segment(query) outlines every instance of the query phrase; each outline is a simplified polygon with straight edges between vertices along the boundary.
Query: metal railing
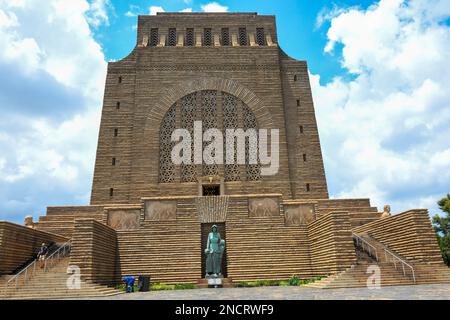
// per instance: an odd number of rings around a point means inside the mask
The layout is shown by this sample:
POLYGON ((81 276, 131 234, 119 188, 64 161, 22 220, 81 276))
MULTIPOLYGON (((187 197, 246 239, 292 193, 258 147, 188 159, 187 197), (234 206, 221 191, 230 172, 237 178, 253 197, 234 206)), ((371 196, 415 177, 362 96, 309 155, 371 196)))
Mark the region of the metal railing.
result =
POLYGON ((366 252, 378 262, 379 260, 379 258, 378 253, 376 248, 361 237, 356 234, 353 234, 353 238, 355 242, 357 247, 359 247, 364 251, 366 252))
POLYGON ((48 257, 44 261, 44 272, 46 272, 63 258, 67 257, 71 250, 71 242, 69 239, 69 241, 65 243, 48 257))
MULTIPOLYGON (((407 274, 406 270, 407 268, 411 270, 411 276, 414 283, 415 285, 416 281, 415 272, 414 267, 407 262, 406 262, 404 258, 401 257, 392 251, 385 245, 372 237, 370 233, 367 233, 367 237, 379 244, 383 249, 386 261, 386 262, 391 263, 393 264, 395 269, 398 270, 398 267, 401 267, 402 272, 406 278, 407 274)), ((362 238, 354 234, 354 236, 356 236, 362 239, 362 238)))
POLYGON ((385 246, 384 250, 385 256, 387 262, 392 262, 394 265, 394 269, 398 270, 396 266, 401 265, 404 277, 405 275, 406 277, 406 271, 405 266, 411 270, 411 273, 414 284, 416 283, 415 272, 413 266, 412 266, 404 260, 387 248, 385 246), (388 257, 391 257, 392 259, 393 260, 389 261, 388 257))
POLYGON ((40 261, 36 259, 24 268, 18 273, 9 279, 5 285, 4 292, 6 298, 8 291, 11 286, 16 289, 21 285, 26 285, 27 281, 33 277, 40 268, 44 272, 48 272, 50 268, 51 268, 70 253, 71 247, 71 241, 69 241, 60 246, 60 247, 44 260, 40 261), (40 264, 43 263, 43 266, 40 264))

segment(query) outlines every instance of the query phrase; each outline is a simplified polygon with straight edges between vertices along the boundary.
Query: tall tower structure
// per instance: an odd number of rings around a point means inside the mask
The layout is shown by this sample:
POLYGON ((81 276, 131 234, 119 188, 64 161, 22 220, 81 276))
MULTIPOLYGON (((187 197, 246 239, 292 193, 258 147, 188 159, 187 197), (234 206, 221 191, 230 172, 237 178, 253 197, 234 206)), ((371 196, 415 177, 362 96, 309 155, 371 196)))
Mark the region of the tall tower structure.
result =
POLYGON ((259 15, 255 13, 160 13, 155 16, 139 16, 136 48, 127 57, 120 61, 109 63, 91 199, 92 204, 126 204, 139 202, 142 197, 166 195, 201 195, 204 183, 208 184, 211 176, 219 186, 221 194, 281 193, 285 199, 326 199, 328 195, 323 163, 306 62, 293 59, 286 55, 279 46, 274 16, 259 15), (194 121, 202 121, 204 128, 217 128, 224 132, 228 128, 279 129, 279 172, 273 176, 260 176, 260 165, 173 165, 170 158, 171 143, 170 136, 175 128, 184 128, 192 131, 194 121))

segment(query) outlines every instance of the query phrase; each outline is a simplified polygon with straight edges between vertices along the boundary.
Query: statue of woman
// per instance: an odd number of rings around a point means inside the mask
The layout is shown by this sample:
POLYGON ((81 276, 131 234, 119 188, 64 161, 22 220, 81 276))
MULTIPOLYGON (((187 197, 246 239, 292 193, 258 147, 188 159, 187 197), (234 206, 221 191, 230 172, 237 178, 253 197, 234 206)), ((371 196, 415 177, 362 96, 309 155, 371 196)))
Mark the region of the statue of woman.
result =
POLYGON ((221 274, 221 257, 223 250, 221 253, 221 240, 217 225, 213 225, 210 232, 208 236, 207 243, 205 251, 206 257, 206 277, 211 276, 217 276, 221 274))

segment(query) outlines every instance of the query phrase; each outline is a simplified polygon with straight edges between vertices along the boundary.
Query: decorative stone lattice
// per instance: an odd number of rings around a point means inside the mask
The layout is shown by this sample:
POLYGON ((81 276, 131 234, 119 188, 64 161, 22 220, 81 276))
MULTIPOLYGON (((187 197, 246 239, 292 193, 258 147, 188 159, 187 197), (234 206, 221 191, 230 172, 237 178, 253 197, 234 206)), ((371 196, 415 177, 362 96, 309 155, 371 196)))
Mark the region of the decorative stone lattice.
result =
POLYGON ((265 35, 264 28, 257 28, 256 31, 256 41, 259 46, 264 46, 265 44, 265 35))
POLYGON ((176 104, 170 108, 163 120, 161 125, 160 132, 160 162, 159 181, 163 183, 174 182, 175 167, 172 161, 171 156, 171 152, 173 147, 173 143, 171 141, 171 136, 173 131, 176 127, 176 104))
MULTIPOLYGON (((227 128, 228 129, 238 129, 238 103, 237 98, 231 95, 224 93, 222 98, 223 122, 223 127, 225 132, 227 128)), ((226 146, 228 142, 226 139, 226 135, 224 135, 224 143, 225 141, 224 150, 224 161, 225 181, 240 181, 240 175, 239 166, 237 163, 237 152, 236 144, 234 144, 234 164, 226 164, 226 146)), ((232 141, 229 143, 233 143, 232 141)))
POLYGON ((177 40, 177 33, 175 28, 171 28, 169 29, 168 40, 168 46, 176 46, 177 40))
MULTIPOLYGON (((226 129, 236 129, 242 126, 244 130, 253 129, 258 129, 258 124, 256 118, 251 109, 234 96, 226 93, 210 90, 206 90, 193 93, 184 97, 170 108, 163 119, 160 129, 160 159, 159 182, 164 183, 175 182, 179 181, 184 182, 197 182, 198 176, 217 176, 222 174, 225 181, 238 181, 245 180, 254 181, 261 180, 259 160, 256 154, 257 164, 249 164, 251 151, 255 154, 258 150, 257 144, 255 150, 250 150, 251 145, 246 138, 245 150, 246 162, 245 169, 240 170, 240 165, 237 164, 237 143, 234 143, 234 164, 226 164, 226 149, 223 150, 224 160, 223 173, 219 173, 219 167, 217 164, 209 165, 202 165, 200 170, 194 162, 194 152, 193 143, 191 146, 191 164, 181 164, 180 177, 175 176, 176 169, 171 159, 171 152, 175 143, 171 142, 171 136, 176 127, 176 122, 177 114, 179 114, 181 128, 187 129, 191 133, 191 137, 194 137, 194 121, 202 121, 203 129, 203 133, 210 128, 223 128, 224 148, 226 147, 226 129), (224 121, 219 125, 219 114, 221 109, 224 121)), ((209 143, 204 143, 203 148, 209 143)))
POLYGON ((246 46, 248 45, 247 32, 246 28, 239 28, 239 42, 240 46, 246 46))
POLYGON ((150 34, 150 46, 154 47, 158 45, 159 40, 158 29, 156 28, 152 28, 150 34))
POLYGON ((194 29, 190 28, 189 27, 186 31, 186 46, 194 46, 194 29))
MULTIPOLYGON (((254 146, 248 139, 246 142, 246 177, 248 181, 253 181, 260 180, 260 167, 258 159, 258 147, 257 142, 254 146), (251 164, 253 160, 259 164, 251 164)), ((258 130, 257 120, 255 116, 248 106, 244 105, 243 107, 244 125, 244 130, 253 129, 258 130)))
POLYGON ((219 223, 227 221, 226 220, 229 200, 229 196, 208 196, 204 197, 196 197, 196 203, 199 220, 200 223, 219 223))
POLYGON ((222 38, 222 46, 228 46, 230 45, 230 41, 229 28, 222 28, 221 34, 222 38))
POLYGON ((204 28, 204 46, 211 46, 212 44, 212 30, 210 28, 206 28, 205 30, 204 28))
MULTIPOLYGON (((203 133, 212 128, 217 128, 217 91, 202 91, 202 113, 203 129, 203 133)), ((212 164, 210 165, 203 165, 203 176, 211 176, 218 175, 218 168, 217 164, 212 164)), ((203 148, 208 144, 210 143, 204 143, 203 148)))
MULTIPOLYGON (((181 100, 181 127, 188 130, 193 138, 194 132, 194 124, 196 116, 196 99, 197 95, 195 93, 184 97, 181 100)), ((196 167, 194 163, 194 154, 193 145, 191 144, 191 164, 181 164, 181 182, 196 182, 196 167)))

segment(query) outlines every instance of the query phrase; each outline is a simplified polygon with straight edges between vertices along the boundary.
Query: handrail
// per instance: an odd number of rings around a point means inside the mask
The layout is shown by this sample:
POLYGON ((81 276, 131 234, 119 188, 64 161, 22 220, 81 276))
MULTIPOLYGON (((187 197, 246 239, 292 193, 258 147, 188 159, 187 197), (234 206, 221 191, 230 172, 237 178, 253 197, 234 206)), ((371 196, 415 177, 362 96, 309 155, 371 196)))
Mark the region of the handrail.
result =
POLYGON ((44 269, 45 273, 47 271, 49 267, 54 265, 55 260, 59 260, 61 258, 66 257, 66 254, 70 252, 71 248, 71 240, 69 240, 69 241, 65 243, 48 257, 44 261, 44 269))
POLYGON ((353 237, 355 241, 356 239, 356 245, 359 246, 364 250, 370 255, 373 257, 374 255, 377 262, 379 261, 378 253, 376 247, 372 245, 365 240, 361 237, 354 233, 353 232, 353 237), (365 247, 364 249, 364 245, 368 248, 366 249, 365 247), (372 252, 373 250, 373 254, 372 252))
MULTIPOLYGON (((23 284, 25 285, 27 281, 31 277, 36 274, 36 266, 38 262, 38 258, 32 262, 15 275, 8 280, 5 285, 4 292, 5 297, 6 297, 10 284, 15 283, 15 288, 17 288, 20 280, 20 277, 23 276, 23 284)), ((71 240, 65 243, 54 252, 48 257, 44 260, 44 264, 43 271, 47 272, 51 266, 54 266, 55 262, 62 258, 66 256, 66 254, 70 252, 71 246, 71 240)))
POLYGON ((396 259, 402 266, 403 275, 406 276, 405 266, 411 269, 411 272, 414 284, 416 283, 415 271, 413 266, 406 262, 404 258, 400 257, 399 255, 395 253, 382 243, 381 243, 375 239, 368 233, 367 236, 375 241, 377 241, 383 248, 385 256, 386 261, 394 264, 394 267, 397 271, 397 266, 396 259), (388 256, 388 255, 392 257, 392 261, 389 261, 388 256))
POLYGON ((406 276, 405 267, 406 266, 410 268, 411 270, 413 281, 415 285, 416 281, 415 272, 413 266, 408 263, 403 259, 401 258, 396 254, 387 248, 385 247, 384 249, 386 261, 388 261, 389 263, 388 254, 393 258, 391 262, 394 264, 394 268, 397 269, 397 265, 395 259, 402 264, 403 275, 406 276))

